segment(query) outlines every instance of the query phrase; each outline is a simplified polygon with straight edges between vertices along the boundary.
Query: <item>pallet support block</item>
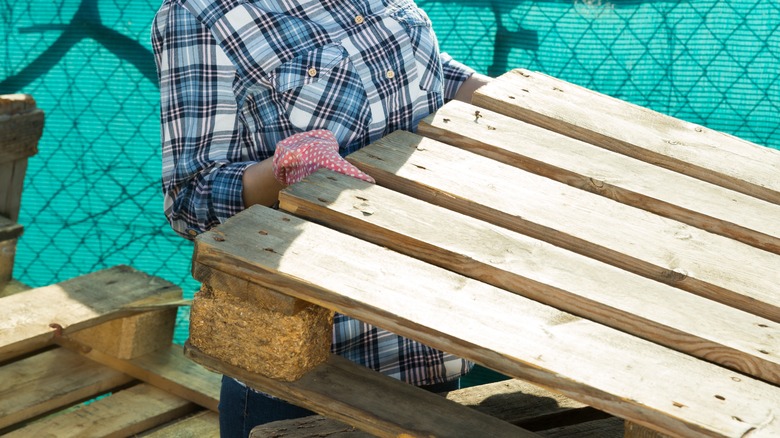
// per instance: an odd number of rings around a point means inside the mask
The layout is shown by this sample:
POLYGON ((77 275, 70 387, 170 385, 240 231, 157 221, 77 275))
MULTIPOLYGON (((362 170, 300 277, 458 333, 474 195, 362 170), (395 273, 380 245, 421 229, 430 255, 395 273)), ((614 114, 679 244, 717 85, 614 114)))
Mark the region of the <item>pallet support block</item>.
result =
POLYGON ((125 360, 137 358, 146 354, 166 348, 172 343, 176 319, 176 308, 167 309, 140 313, 126 317, 106 322, 97 326, 78 331, 68 337, 72 340, 113 357, 125 360))
POLYGON ((193 302, 190 318, 190 336, 189 343, 208 355, 232 365, 262 376, 281 381, 294 381, 329 358, 332 328, 333 312, 320 306, 295 304, 300 310, 296 312, 282 312, 261 307, 256 304, 263 301, 255 296, 267 292, 276 295, 273 291, 252 290, 253 300, 236 295, 246 294, 246 291, 230 292, 204 282, 193 302))

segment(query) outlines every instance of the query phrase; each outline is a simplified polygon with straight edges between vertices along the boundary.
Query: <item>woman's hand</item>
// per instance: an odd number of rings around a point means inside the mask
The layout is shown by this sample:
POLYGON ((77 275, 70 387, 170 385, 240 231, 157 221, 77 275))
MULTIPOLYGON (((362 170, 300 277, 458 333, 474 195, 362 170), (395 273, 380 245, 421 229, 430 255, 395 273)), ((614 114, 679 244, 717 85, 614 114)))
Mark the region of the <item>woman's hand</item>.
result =
POLYGON ((321 168, 326 168, 342 174, 363 180, 371 183, 375 182, 373 178, 361 171, 356 167, 342 158, 338 152, 338 143, 333 133, 327 130, 313 130, 292 135, 277 144, 273 160, 273 170, 275 178, 283 185, 289 185, 297 182, 321 168))

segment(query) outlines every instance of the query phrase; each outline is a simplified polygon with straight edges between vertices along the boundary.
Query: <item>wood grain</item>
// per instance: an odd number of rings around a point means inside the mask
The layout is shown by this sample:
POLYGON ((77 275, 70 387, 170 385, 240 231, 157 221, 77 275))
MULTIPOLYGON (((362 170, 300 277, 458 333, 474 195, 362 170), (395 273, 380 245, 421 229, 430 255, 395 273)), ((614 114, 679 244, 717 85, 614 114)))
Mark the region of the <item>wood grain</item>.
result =
POLYGON ((284 382, 265 378, 211 358, 187 344, 185 352, 192 359, 219 370, 244 382, 249 385, 332 418, 338 419, 379 437, 473 437, 477 436, 504 437, 533 437, 537 435, 505 422, 457 404, 437 395, 411 385, 406 384, 334 355, 295 382, 284 382))
POLYGON ((716 131, 613 98, 538 72, 515 69, 495 79, 475 92, 472 102, 477 105, 599 146, 780 205, 780 151, 760 146, 727 134, 716 131))
POLYGON ((639 208, 776 253, 780 252, 780 205, 768 202, 639 160, 484 109, 457 101, 453 101, 420 122, 417 133, 555 180, 639 208), (474 118, 477 111, 481 117, 474 118))
POLYGON ((85 275, 60 283, 27 291, 23 293, 0 298, 0 361, 40 348, 51 343, 55 336, 66 335, 77 330, 93 326, 112 319, 132 314, 121 307, 154 296, 159 296, 173 299, 181 297, 181 290, 171 283, 157 277, 151 276, 126 266, 118 266, 85 275))
POLYGON ((780 385, 780 352, 777 341, 780 337, 780 324, 631 273, 555 246, 384 188, 328 171, 323 171, 310 176, 305 183, 287 187, 280 195, 280 207, 287 211, 357 237, 580 316, 751 375, 780 385))
POLYGON ((397 131, 347 157, 350 161, 375 178, 378 184, 394 190, 553 244, 771 320, 780 321, 780 256, 656 215, 442 143, 406 132, 397 131))
MULTIPOLYGON (((276 290, 332 309, 474 361, 502 373, 548 387, 590 406, 666 433, 688 436, 740 436, 750 430, 756 436, 780 435, 780 420, 771 414, 780 401, 779 388, 514 294, 278 211, 257 206, 237 214, 219 227, 219 240, 210 232, 198 236, 195 255, 197 261, 240 277, 250 275, 260 284, 273 284, 276 290)), ((276 383, 262 381, 257 385, 265 390, 276 383)), ((245 377, 236 370, 226 370, 228 375, 245 377)), ((285 398, 288 388, 277 390, 276 394, 285 398)))

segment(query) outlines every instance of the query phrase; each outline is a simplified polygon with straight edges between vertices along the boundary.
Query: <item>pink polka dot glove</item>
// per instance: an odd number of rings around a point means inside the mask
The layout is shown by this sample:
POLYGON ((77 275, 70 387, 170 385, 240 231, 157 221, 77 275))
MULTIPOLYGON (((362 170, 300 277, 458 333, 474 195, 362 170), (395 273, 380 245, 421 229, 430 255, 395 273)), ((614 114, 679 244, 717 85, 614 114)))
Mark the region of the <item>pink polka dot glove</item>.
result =
POLYGON ((321 168, 326 168, 342 174, 363 180, 372 183, 376 183, 373 178, 361 171, 341 157, 338 152, 338 144, 333 133, 327 130, 313 130, 292 135, 277 143, 273 159, 273 169, 275 178, 284 185, 289 185, 297 182, 321 168))

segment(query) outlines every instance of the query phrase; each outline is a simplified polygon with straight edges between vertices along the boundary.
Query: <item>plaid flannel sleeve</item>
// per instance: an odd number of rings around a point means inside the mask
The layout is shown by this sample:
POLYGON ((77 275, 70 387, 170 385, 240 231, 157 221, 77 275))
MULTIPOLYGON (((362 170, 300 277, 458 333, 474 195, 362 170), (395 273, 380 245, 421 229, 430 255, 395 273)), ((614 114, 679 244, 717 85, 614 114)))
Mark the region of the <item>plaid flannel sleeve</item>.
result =
POLYGON ((475 70, 455 60, 449 55, 446 53, 441 53, 440 55, 443 67, 444 89, 444 100, 449 101, 453 99, 461 85, 475 72, 475 70))
POLYGON ((236 69, 215 42, 209 30, 187 11, 166 1, 157 13, 152 28, 152 44, 158 71, 161 101, 160 113, 162 152, 162 181, 164 197, 164 212, 174 230, 187 238, 191 238, 221 222, 243 209, 241 179, 244 171, 252 162, 242 161, 237 105, 232 85, 236 69))

